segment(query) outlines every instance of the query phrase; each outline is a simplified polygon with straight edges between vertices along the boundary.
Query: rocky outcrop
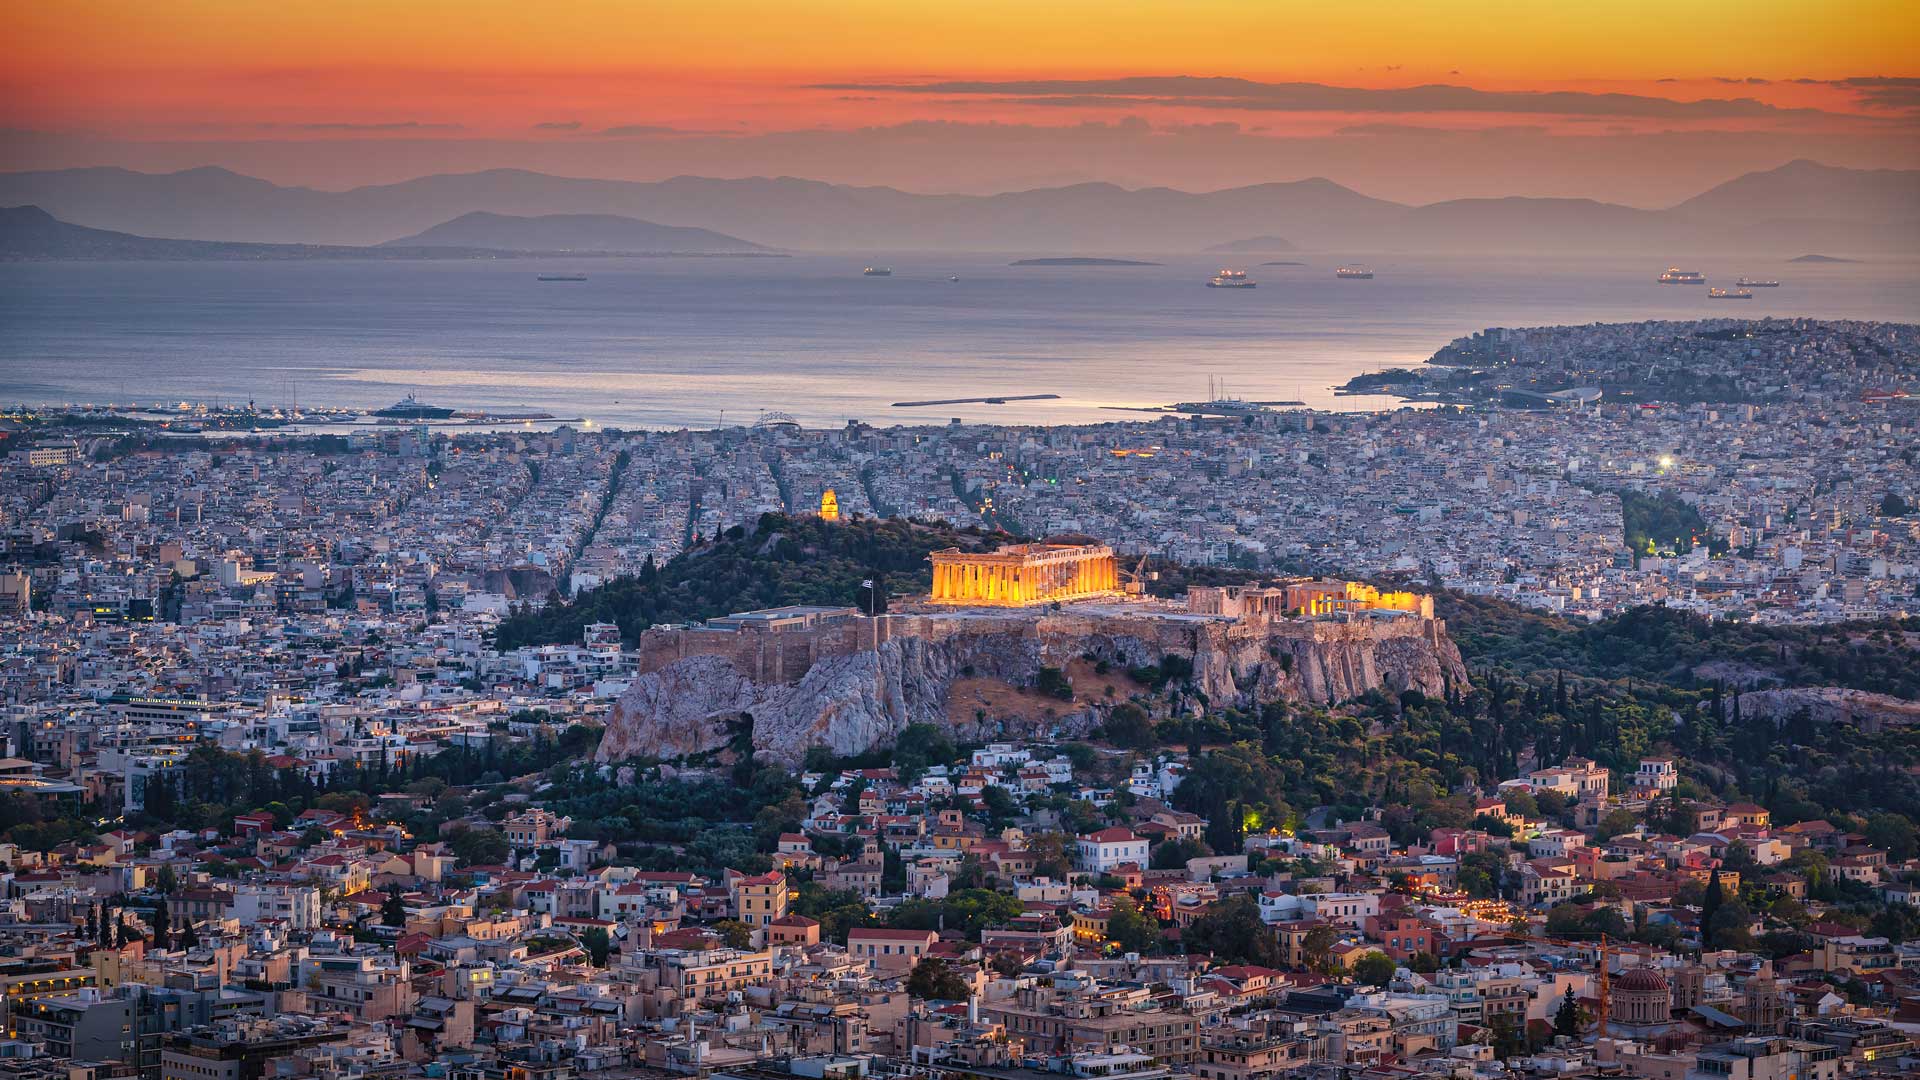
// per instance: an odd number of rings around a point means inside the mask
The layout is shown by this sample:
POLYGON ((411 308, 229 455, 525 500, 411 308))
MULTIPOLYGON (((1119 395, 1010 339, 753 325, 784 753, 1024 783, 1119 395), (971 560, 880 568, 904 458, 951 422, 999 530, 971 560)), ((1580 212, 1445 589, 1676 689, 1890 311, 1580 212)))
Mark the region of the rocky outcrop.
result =
POLYGON ((681 757, 723 747, 750 721, 754 751, 764 759, 794 763, 815 745, 845 756, 890 743, 909 723, 945 724, 960 738, 1082 735, 1099 725, 1110 701, 1064 701, 1032 714, 951 717, 947 692, 961 678, 999 680, 1013 686, 1030 686, 1043 667, 1061 668, 1088 657, 1122 668, 1147 667, 1178 656, 1193 664, 1187 697, 1194 706, 1255 706, 1273 701, 1338 702, 1378 689, 1440 694, 1448 683, 1468 677, 1459 654, 1440 621, 1396 615, 1352 620, 1230 620, 1187 617, 1160 608, 1137 613, 919 613, 790 632, 674 630, 650 631, 640 650, 642 672, 614 706, 598 755, 601 761, 681 757))
POLYGON ((1892 726, 1902 726, 1920 723, 1920 702, 1887 695, 1837 687, 1808 687, 1761 690, 1740 694, 1737 699, 1742 716, 1771 719, 1777 723, 1785 723, 1804 712, 1815 723, 1847 723, 1870 733, 1892 726))

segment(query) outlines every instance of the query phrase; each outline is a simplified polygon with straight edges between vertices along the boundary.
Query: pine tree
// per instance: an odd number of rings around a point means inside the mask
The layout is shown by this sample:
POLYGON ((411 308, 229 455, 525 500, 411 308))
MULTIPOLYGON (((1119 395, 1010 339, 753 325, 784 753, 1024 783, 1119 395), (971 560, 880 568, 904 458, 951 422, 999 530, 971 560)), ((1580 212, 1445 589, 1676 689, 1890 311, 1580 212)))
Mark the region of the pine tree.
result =
POLYGON ((1554 1030, 1556 1035, 1576 1038, 1580 1035, 1582 1026, 1582 1015, 1572 986, 1570 984, 1565 990, 1562 1001, 1554 1019, 1554 1030))

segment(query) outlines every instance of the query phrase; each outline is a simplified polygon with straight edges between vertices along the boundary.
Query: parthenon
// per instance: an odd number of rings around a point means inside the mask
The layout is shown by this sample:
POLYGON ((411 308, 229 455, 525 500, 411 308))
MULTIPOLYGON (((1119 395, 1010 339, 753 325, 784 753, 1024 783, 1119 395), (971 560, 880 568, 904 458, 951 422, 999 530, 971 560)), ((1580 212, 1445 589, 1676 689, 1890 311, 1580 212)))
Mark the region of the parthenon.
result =
POLYGON ((1104 545, 1028 544, 1003 546, 993 553, 965 553, 956 548, 932 552, 933 580, 930 602, 940 604, 1013 607, 1121 595, 1114 550, 1104 545))

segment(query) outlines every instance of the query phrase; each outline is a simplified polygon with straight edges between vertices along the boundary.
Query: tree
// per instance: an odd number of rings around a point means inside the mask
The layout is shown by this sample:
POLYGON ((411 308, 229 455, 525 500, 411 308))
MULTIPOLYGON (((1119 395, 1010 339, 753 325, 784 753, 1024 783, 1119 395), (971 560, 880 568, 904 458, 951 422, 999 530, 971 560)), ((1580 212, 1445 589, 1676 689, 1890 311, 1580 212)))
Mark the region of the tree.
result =
POLYGON ((200 940, 195 923, 189 920, 185 925, 180 936, 180 948, 185 949, 190 949, 198 947, 200 940))
POLYGON ((1398 964, 1384 953, 1376 950, 1366 953, 1353 963, 1353 969, 1356 982, 1365 985, 1384 987, 1391 982, 1398 968, 1398 964))
POLYGON ((1153 740, 1153 724, 1146 710, 1134 702, 1126 701, 1114 707, 1103 728, 1103 734, 1108 741, 1120 747, 1138 748, 1150 745, 1153 740))
POLYGON ((1612 838, 1632 831, 1639 821, 1632 812, 1624 809, 1617 809, 1607 813, 1599 822, 1595 838, 1597 842, 1604 842, 1612 838))
POLYGON ((170 896, 175 892, 178 886, 178 880, 177 873, 171 864, 162 864, 156 875, 155 888, 164 896, 170 896))
POLYGON ((389 887, 382 905, 382 924, 391 927, 402 927, 406 924, 407 914, 404 901, 397 885, 389 887))
POLYGON ((1149 859, 1149 868, 1159 870, 1184 868, 1190 859, 1207 857, 1212 854, 1211 850, 1199 840, 1190 838, 1175 838, 1164 841, 1154 848, 1149 859))
POLYGON ((1066 836, 1059 832, 1044 832, 1029 838, 1027 850, 1033 860, 1035 875, 1055 880, 1065 880, 1071 872, 1071 863, 1067 853, 1066 836))
POLYGON ((970 987, 967 981, 949 969, 945 960, 937 957, 928 957, 919 961, 911 971, 906 981, 906 989, 911 997, 927 1000, 942 1000, 953 1001, 964 1000, 970 996, 970 987))
POLYGON ((170 914, 166 903, 164 899, 154 910, 151 919, 151 924, 154 935, 155 947, 160 948, 166 948, 170 946, 170 914))
POLYGON ((481 864, 487 865, 505 862, 510 853, 508 845, 503 835, 492 829, 469 829, 455 831, 449 840, 449 846, 461 866, 481 864))
POLYGON ((1493 1015, 1489 1022, 1489 1030, 1490 1040, 1495 1049, 1495 1056, 1503 1059, 1516 1055, 1526 1048, 1523 1034, 1511 1013, 1502 1011, 1493 1015))
POLYGON ((717 921, 713 928, 722 934, 727 947, 738 950, 745 950, 751 947, 753 931, 746 923, 731 919, 717 921))
POLYGON ((582 946, 587 952, 593 966, 606 968, 611 946, 610 936, 605 928, 593 926, 580 931, 579 939, 582 946))
POLYGON ((1191 923, 1181 935, 1187 954, 1208 954, 1220 963, 1243 963, 1279 967, 1284 960, 1278 941, 1260 916, 1257 901, 1243 894, 1215 904, 1191 923))
POLYGON ((1920 840, 1914 822, 1905 815, 1883 812, 1870 815, 1863 831, 1868 843, 1887 852, 1889 862, 1904 862, 1913 858, 1920 847, 1920 840))
POLYGON ((1003 828, 1021 814, 1021 807, 1004 784, 988 784, 982 792, 982 798, 990 826, 997 829, 1003 828))
POLYGON ((1570 984, 1565 991, 1560 1005, 1554 1019, 1554 1030, 1556 1035, 1571 1038, 1579 1038, 1584 1024, 1584 1015, 1575 995, 1574 988, 1570 984))
POLYGON ((949 734, 943 727, 926 723, 917 723, 906 726, 895 739, 892 754, 892 762, 898 776, 904 783, 912 783, 928 766, 948 764, 957 758, 958 752, 949 734))
POLYGON ((1710 950, 1713 946, 1714 917, 1719 910, 1724 900, 1724 891, 1718 868, 1716 866, 1711 873, 1710 878, 1702 899, 1700 918, 1702 951, 1710 950))
POLYGON ((1158 920, 1140 910, 1129 895, 1114 898, 1109 916, 1107 938, 1119 945, 1123 951, 1131 953, 1146 953, 1152 951, 1159 941, 1160 927, 1158 920))
POLYGON ((1332 965, 1332 949, 1339 939, 1339 932, 1331 925, 1321 925, 1313 928, 1303 937, 1301 949, 1304 962, 1309 969, 1322 972, 1328 971, 1332 965))
POLYGON ((1504 805, 1509 813, 1530 819, 1541 817, 1541 808, 1535 796, 1524 789, 1514 788, 1504 796, 1504 805))

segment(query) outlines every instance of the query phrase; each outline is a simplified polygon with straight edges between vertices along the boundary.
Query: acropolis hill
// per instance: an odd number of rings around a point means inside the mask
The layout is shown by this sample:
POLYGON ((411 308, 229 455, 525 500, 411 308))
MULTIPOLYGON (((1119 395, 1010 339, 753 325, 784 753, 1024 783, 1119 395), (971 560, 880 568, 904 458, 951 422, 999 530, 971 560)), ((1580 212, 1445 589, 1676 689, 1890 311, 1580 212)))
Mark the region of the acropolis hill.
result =
POLYGON ((846 756, 888 743, 909 723, 938 723, 961 737, 1084 735, 1100 725, 1114 706, 1146 690, 1124 673, 1178 656, 1192 662, 1191 683, 1175 689, 1170 707, 1251 706, 1282 700, 1333 704, 1377 688, 1437 693, 1467 676, 1457 649, 1423 595, 1380 593, 1356 582, 1294 581, 1263 587, 1194 588, 1180 601, 1130 595, 1106 548, 1087 548, 1084 562, 1058 544, 1045 549, 1004 550, 974 565, 1016 568, 973 603, 946 570, 959 562, 935 552, 935 595, 870 619, 852 608, 795 607, 737 614, 696 627, 650 629, 639 640, 639 675, 614 707, 597 756, 607 762, 642 756, 670 759, 722 748, 749 722, 756 755, 796 763, 816 744, 846 756), (1057 669, 1072 683, 1071 699, 1032 692, 1044 669, 1057 669), (1062 590, 1082 599, 1052 600, 1062 590))

